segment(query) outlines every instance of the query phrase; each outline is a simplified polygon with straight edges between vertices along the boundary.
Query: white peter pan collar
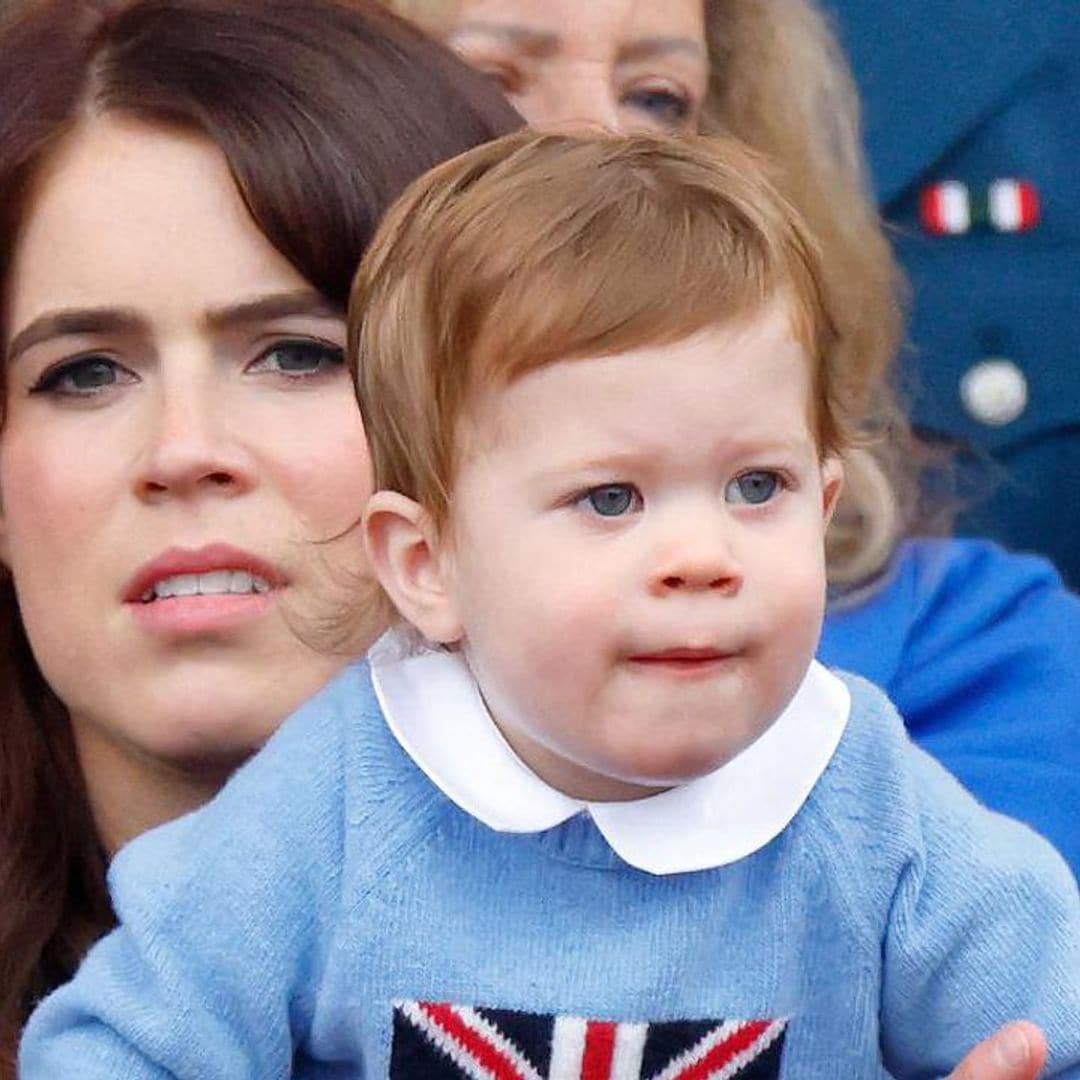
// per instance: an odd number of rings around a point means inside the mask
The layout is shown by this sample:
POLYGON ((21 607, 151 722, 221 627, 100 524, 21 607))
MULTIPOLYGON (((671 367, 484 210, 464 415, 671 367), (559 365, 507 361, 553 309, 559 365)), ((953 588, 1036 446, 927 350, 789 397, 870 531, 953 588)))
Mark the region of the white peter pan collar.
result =
POLYGON ((432 649, 410 654, 399 633, 389 632, 368 653, 374 688, 391 732, 409 757, 452 802, 487 826, 499 832, 532 833, 552 828, 586 810, 608 843, 626 863, 653 874, 667 874, 719 867, 747 856, 771 841, 790 823, 831 760, 850 714, 850 694, 845 684, 815 660, 785 712, 752 745, 716 771, 667 791, 630 802, 585 802, 563 794, 538 777, 513 753, 488 713, 469 668, 459 654, 432 649))

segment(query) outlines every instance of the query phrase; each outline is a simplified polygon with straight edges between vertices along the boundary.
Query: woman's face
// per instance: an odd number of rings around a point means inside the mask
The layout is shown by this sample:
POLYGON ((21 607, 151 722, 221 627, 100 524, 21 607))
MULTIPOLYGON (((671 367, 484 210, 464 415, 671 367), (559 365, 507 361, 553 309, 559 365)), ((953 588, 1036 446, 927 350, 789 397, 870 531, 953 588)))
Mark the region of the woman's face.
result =
POLYGON ((511 102, 533 127, 550 128, 587 122, 618 130, 684 133, 697 130, 708 81, 709 65, 705 39, 704 0, 457 0, 449 30, 449 43, 473 66, 497 79, 511 102))
POLYGON ((209 772, 242 759, 342 665, 341 657, 319 654, 293 632, 323 614, 363 565, 358 529, 329 544, 357 519, 370 488, 366 441, 342 355, 344 321, 257 230, 242 203, 219 150, 203 138, 113 118, 90 120, 65 142, 40 177, 16 249, 6 297, 6 420, 0 439, 0 554, 13 573, 24 623, 42 672, 70 711, 83 763, 116 759, 209 772))

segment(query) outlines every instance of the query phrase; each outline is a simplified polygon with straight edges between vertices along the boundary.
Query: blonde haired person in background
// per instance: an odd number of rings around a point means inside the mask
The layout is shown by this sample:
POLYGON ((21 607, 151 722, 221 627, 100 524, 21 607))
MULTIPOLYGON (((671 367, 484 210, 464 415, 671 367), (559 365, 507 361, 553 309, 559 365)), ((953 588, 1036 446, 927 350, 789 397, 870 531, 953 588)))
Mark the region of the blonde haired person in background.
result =
POLYGON ((902 285, 868 191, 859 140, 858 105, 849 72, 824 16, 810 0, 400 0, 390 2, 449 42, 469 62, 495 79, 530 123, 542 127, 591 122, 626 130, 729 131, 768 155, 777 167, 777 183, 803 213, 823 245, 846 382, 868 415, 861 446, 846 457, 847 484, 828 536, 828 564, 832 596, 819 655, 830 664, 865 675, 887 690, 917 741, 942 761, 986 804, 1030 824, 1058 845, 1076 873, 1080 867, 1080 659, 1080 601, 1041 558, 1009 554, 987 542, 922 538, 916 487, 920 457, 892 388, 893 366, 901 337, 902 285))

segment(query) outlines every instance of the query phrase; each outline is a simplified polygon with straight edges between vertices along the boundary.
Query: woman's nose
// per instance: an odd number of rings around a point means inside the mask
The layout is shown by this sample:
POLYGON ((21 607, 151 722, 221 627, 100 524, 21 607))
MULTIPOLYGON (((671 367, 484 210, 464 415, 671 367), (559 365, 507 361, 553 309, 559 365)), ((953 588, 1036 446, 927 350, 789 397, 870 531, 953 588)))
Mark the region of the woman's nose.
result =
POLYGON ((531 126, 543 130, 564 130, 587 126, 599 126, 612 130, 618 130, 619 112, 609 64, 603 60, 580 59, 574 63, 563 66, 554 65, 540 73, 515 104, 531 126))
POLYGON ((252 461, 242 442, 230 428, 227 403, 212 385, 161 387, 153 408, 148 411, 145 449, 136 478, 137 495, 148 500, 191 497, 204 492, 230 496, 249 490, 256 482, 252 461))

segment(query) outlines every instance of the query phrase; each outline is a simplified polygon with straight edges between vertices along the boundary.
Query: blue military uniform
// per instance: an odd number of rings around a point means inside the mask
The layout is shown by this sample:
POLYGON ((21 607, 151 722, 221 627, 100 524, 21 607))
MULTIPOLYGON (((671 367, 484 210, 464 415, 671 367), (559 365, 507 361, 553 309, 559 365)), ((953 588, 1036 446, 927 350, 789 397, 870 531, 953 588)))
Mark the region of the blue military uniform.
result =
POLYGON ((1080 587, 1080 4, 1072 0, 909 0, 901 5, 881 0, 824 0, 850 57, 863 99, 866 143, 879 200, 914 291, 909 348, 903 362, 903 385, 919 430, 956 446, 958 494, 964 502, 957 529, 962 534, 991 536, 1011 548, 1049 554, 1072 587, 1080 587), (1026 214, 1018 214, 1017 191, 1026 198, 1026 214), (1015 198, 995 207, 1002 190, 1015 198))

